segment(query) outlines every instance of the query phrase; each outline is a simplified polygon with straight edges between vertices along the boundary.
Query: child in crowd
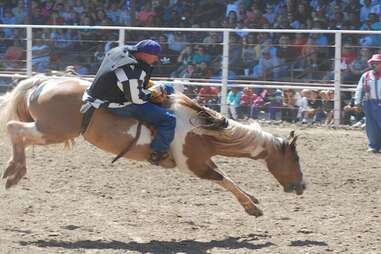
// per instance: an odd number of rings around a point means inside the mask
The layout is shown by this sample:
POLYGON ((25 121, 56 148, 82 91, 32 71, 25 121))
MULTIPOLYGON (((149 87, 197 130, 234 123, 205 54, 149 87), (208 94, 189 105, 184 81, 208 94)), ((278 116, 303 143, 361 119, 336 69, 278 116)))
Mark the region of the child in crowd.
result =
POLYGON ((297 118, 298 107, 297 106, 297 99, 296 95, 295 90, 291 89, 284 89, 283 92, 282 112, 282 119, 283 121, 292 122, 296 122, 297 118))
POLYGON ((217 87, 211 86, 204 86, 199 89, 198 94, 196 100, 199 103, 217 111, 219 111, 219 90, 217 87))
POLYGON ((253 95, 253 99, 251 108, 250 117, 254 119, 258 119, 260 111, 264 109, 265 104, 268 100, 268 93, 267 89, 259 88, 260 89, 256 89, 256 91, 253 95))
POLYGON ((311 90, 307 89, 303 89, 300 93, 300 96, 297 97, 296 105, 298 106, 297 119, 303 123, 307 123, 306 112, 308 109, 308 100, 311 96, 311 90))
POLYGON ((233 87, 229 92, 227 96, 227 101, 229 117, 230 117, 234 120, 238 120, 239 116, 239 112, 241 93, 239 87, 233 87))
POLYGON ((313 90, 312 89, 310 98, 308 100, 308 107, 306 111, 305 110, 305 115, 308 123, 322 123, 322 122, 324 118, 323 109, 322 99, 318 90, 313 90))
POLYGON ((244 118, 249 117, 250 115, 250 111, 253 101, 253 97, 254 95, 252 89, 248 87, 245 87, 243 90, 242 94, 241 92, 240 103, 240 112, 244 118))
POLYGON ((344 106, 343 111, 343 124, 350 125, 354 127, 361 127, 365 122, 364 116, 364 112, 362 111, 361 107, 355 106, 355 99, 353 98, 351 98, 350 102, 346 105, 344 106))
POLYGON ((320 92, 320 95, 322 99, 322 113, 324 114, 325 120, 325 125, 329 126, 333 124, 334 116, 334 91, 332 90, 325 90, 320 92))
POLYGON ((280 89, 274 89, 271 94, 269 103, 267 103, 268 113, 268 120, 281 120, 281 110, 283 101, 283 97, 282 92, 280 89))

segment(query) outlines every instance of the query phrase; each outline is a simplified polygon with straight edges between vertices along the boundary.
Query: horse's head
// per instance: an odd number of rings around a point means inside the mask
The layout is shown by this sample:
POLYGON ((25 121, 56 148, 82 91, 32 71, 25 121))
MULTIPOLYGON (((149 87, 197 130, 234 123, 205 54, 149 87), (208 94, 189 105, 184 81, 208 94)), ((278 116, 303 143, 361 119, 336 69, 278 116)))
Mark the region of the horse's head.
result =
POLYGON ((275 138, 273 144, 272 148, 268 150, 268 155, 266 158, 266 162, 269 170, 278 181, 283 187, 285 192, 293 192, 295 191, 297 195, 302 195, 306 187, 306 186, 303 180, 303 175, 300 167, 299 158, 296 149, 296 143, 297 137, 293 131, 291 131, 288 139, 282 138, 275 138))

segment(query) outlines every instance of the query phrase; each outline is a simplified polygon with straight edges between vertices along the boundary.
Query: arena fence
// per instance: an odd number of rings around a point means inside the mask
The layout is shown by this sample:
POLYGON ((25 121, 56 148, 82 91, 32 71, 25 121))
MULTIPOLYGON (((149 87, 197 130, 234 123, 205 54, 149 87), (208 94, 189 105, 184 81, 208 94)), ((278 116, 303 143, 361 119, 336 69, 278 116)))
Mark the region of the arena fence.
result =
MULTIPOLYGON (((155 79, 167 82, 179 82, 185 85, 212 85, 221 87, 220 109, 222 114, 227 115, 227 105, 226 100, 228 87, 254 87, 304 89, 317 89, 334 90, 334 114, 335 124, 339 124, 341 115, 341 91, 348 91, 353 92, 355 88, 355 84, 343 84, 341 81, 341 75, 343 36, 376 36, 381 34, 380 31, 338 30, 294 30, 272 29, 246 29, 204 28, 162 28, 146 27, 80 26, 59 26, 37 25, 6 25, 0 24, 0 31, 15 30, 24 37, 26 47, 25 52, 26 59, 16 68, 1 68, 1 61, 0 64, 0 77, 14 77, 15 75, 27 77, 32 75, 37 72, 33 70, 33 59, 32 48, 35 42, 36 31, 65 29, 86 31, 93 30, 102 32, 107 31, 111 31, 114 37, 109 38, 108 41, 121 45, 127 44, 136 41, 136 35, 143 33, 147 36, 154 33, 182 32, 187 33, 192 36, 202 33, 217 33, 221 35, 221 41, 217 44, 222 47, 221 70, 221 76, 211 79, 177 79, 166 77, 154 77, 155 79), (235 78, 230 78, 229 71, 230 66, 229 48, 232 44, 231 39, 231 34, 241 34, 244 33, 264 33, 273 35, 286 34, 325 34, 332 37, 333 44, 327 46, 332 49, 334 53, 332 57, 332 65, 333 79, 322 82, 321 80, 305 79, 301 82, 297 80, 292 80, 286 81, 281 79, 275 80, 267 80, 263 78, 248 78, 247 76, 242 79, 239 76, 235 78)), ((78 51, 74 52, 67 51, 63 55, 78 54, 78 51)), ((95 73, 85 76, 85 78, 92 79, 95 73)), ((77 58, 71 65, 76 64, 77 58)), ((94 42, 88 41, 92 46, 94 42)), ((81 43, 86 41, 82 39, 81 43)), ((360 45, 351 45, 355 47, 360 45)), ((0 59, 5 62, 4 58, 0 59)), ((48 40, 51 38, 44 38, 48 40)))

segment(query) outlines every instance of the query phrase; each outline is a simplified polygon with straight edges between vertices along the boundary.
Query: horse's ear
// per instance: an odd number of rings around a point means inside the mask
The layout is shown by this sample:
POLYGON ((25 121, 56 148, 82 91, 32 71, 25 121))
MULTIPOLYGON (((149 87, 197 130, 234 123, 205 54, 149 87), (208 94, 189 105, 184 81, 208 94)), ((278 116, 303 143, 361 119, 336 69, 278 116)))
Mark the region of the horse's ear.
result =
POLYGON ((297 138, 299 137, 295 135, 295 131, 293 130, 292 130, 289 135, 288 139, 289 141, 289 145, 294 146, 295 146, 297 138))
POLYGON ((289 140, 289 145, 291 146, 295 146, 296 145, 296 141, 298 137, 299 136, 295 136, 289 140))

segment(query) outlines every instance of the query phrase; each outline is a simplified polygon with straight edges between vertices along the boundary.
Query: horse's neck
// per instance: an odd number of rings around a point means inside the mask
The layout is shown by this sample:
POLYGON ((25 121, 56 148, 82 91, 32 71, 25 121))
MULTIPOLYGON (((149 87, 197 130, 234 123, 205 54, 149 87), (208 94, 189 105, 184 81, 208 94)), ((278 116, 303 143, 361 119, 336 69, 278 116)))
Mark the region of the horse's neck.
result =
POLYGON ((220 155, 236 157, 255 157, 263 151, 268 149, 275 137, 271 134, 263 131, 258 124, 254 123, 247 126, 233 120, 229 120, 227 128, 219 129, 211 129, 193 126, 191 123, 191 118, 197 117, 197 110, 185 103, 185 105, 181 103, 174 103, 172 106, 176 114, 177 120, 176 134, 178 137, 187 135, 187 133, 192 132, 203 136, 206 142, 208 142, 213 148, 215 155, 220 155))
POLYGON ((182 105, 179 103, 174 103, 172 106, 172 110, 175 112, 176 116, 176 126, 178 127, 177 129, 181 128, 183 132, 184 131, 188 132, 190 131, 195 127, 191 125, 190 120, 191 118, 196 116, 197 114, 194 110, 186 106, 182 105))
POLYGON ((244 125, 233 120, 229 120, 228 128, 219 131, 201 130, 196 131, 202 135, 206 135, 208 142, 212 144, 216 155, 220 155, 232 157, 245 157, 254 158, 258 156, 262 152, 268 150, 271 145, 272 141, 275 137, 273 135, 260 129, 260 127, 255 125, 244 125))
POLYGON ((267 150, 269 142, 272 138, 272 135, 259 129, 257 129, 251 126, 243 126, 242 124, 232 121, 229 123, 235 125, 236 130, 232 130, 231 141, 228 143, 217 146, 217 151, 221 153, 221 155, 236 157, 255 157, 259 155, 263 151, 267 150))

